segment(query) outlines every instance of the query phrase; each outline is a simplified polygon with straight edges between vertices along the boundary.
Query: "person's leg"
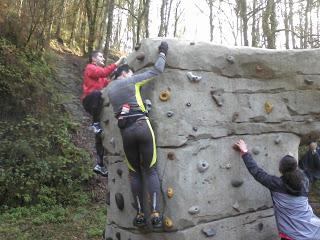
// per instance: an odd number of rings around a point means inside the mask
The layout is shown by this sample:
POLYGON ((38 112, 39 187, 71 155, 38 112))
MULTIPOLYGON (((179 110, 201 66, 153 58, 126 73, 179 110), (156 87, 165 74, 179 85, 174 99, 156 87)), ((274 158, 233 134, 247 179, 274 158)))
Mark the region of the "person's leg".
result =
POLYGON ((97 157, 97 164, 101 166, 101 167, 104 166, 103 158, 104 156, 104 149, 102 141, 102 137, 101 133, 97 133, 96 135, 95 133, 95 145, 97 157))
POLYGON ((96 164, 93 170, 94 172, 103 176, 103 177, 107 177, 108 176, 108 172, 106 166, 105 168, 103 160, 104 154, 104 149, 102 141, 102 137, 101 132, 95 134, 95 140, 96 158, 96 164))
POLYGON ((135 136, 134 126, 121 130, 121 133, 123 141, 123 146, 129 171, 129 177, 132 195, 134 199, 134 204, 137 211, 137 215, 134 220, 134 225, 138 227, 142 227, 146 225, 146 220, 144 216, 143 192, 143 184, 140 163, 140 155, 138 145, 135 136))
POLYGON ((162 227, 162 219, 160 215, 160 207, 159 203, 160 197, 160 184, 158 172, 156 166, 156 157, 157 159, 156 150, 156 146, 154 133, 149 121, 150 120, 142 120, 136 125, 139 125, 139 133, 138 131, 139 139, 139 150, 142 156, 143 162, 143 168, 146 173, 146 181, 148 184, 148 192, 151 198, 151 212, 152 210, 151 220, 154 227, 162 227))
POLYGON ((102 96, 101 98, 102 93, 99 91, 94 91, 84 98, 82 103, 84 108, 93 118, 93 122, 99 122, 100 120, 100 114, 102 109, 103 101, 102 96))

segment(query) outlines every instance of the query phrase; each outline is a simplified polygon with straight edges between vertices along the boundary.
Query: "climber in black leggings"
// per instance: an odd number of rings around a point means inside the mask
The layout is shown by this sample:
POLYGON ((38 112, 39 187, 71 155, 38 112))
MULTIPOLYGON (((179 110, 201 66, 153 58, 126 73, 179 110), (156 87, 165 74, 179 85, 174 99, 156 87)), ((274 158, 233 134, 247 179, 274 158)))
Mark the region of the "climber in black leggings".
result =
POLYGON ((168 43, 162 42, 159 47, 159 56, 153 68, 142 73, 134 75, 128 65, 124 65, 118 68, 115 72, 115 80, 110 83, 107 89, 107 94, 114 111, 115 115, 118 120, 118 126, 121 132, 123 142, 123 146, 129 170, 129 175, 131 188, 137 211, 137 214, 133 222, 135 226, 142 227, 146 225, 146 219, 144 215, 145 211, 143 202, 142 171, 144 171, 146 177, 145 181, 148 185, 148 191, 151 201, 151 222, 154 228, 162 228, 162 218, 159 211, 160 183, 156 166, 156 146, 154 133, 148 118, 147 113, 140 91, 142 86, 164 71, 166 56, 168 49, 168 43))

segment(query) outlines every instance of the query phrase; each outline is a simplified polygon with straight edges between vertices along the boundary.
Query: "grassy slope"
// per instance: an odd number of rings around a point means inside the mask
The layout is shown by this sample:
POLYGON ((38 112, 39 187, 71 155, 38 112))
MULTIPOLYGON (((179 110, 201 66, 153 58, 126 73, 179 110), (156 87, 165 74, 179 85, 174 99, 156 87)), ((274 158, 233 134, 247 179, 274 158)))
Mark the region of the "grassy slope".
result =
MULTIPOLYGON (((1 42, 1 49, 3 53, 0 68, 8 76, 1 78, 0 85, 3 89, 10 76, 10 83, 16 83, 13 90, 1 89, 3 91, 11 91, 16 97, 15 107, 8 105, 8 114, 1 120, 2 126, 12 124, 18 135, 30 146, 27 151, 36 151, 31 154, 36 162, 46 162, 45 153, 38 157, 35 145, 44 138, 49 146, 58 147, 60 152, 52 157, 53 162, 61 161, 59 154, 64 161, 58 166, 57 170, 61 176, 70 176, 70 172, 63 173, 70 162, 75 162, 78 157, 75 169, 82 168, 79 176, 85 177, 87 183, 83 186, 82 190, 71 193, 65 191, 75 200, 69 203, 56 201, 51 198, 52 190, 42 191, 42 197, 32 196, 29 189, 24 192, 27 197, 23 198, 21 207, 14 207, 6 202, 0 206, 0 240, 15 239, 100 239, 105 228, 106 216, 105 193, 105 181, 93 175, 91 169, 92 160, 88 151, 91 146, 87 148, 82 143, 89 138, 82 130, 83 119, 69 123, 70 119, 66 118, 60 125, 53 126, 58 122, 56 116, 50 128, 53 132, 48 133, 48 128, 39 124, 46 124, 50 120, 44 120, 53 116, 53 112, 62 109, 61 114, 57 113, 62 119, 69 106, 61 105, 60 101, 65 103, 69 98, 79 102, 79 89, 70 89, 70 74, 74 75, 74 79, 78 79, 75 86, 79 85, 79 75, 75 75, 75 72, 70 72, 68 68, 62 74, 65 78, 55 75, 59 71, 50 71, 45 63, 37 61, 35 56, 34 62, 24 59, 24 53, 5 42, 1 42), (28 111, 33 110, 35 119, 22 129, 20 119, 13 119, 17 114, 12 112, 16 109, 28 111), (46 95, 51 97, 50 106, 43 100, 46 95), (38 203, 34 204, 26 202, 35 198, 38 203), (50 136, 55 136, 58 140, 51 142, 50 136), (22 86, 32 86, 31 93, 25 91, 30 89, 22 86), (27 136, 19 135, 24 133, 32 134, 27 136), (79 154, 85 148, 87 153, 79 154), (69 144, 70 138, 75 146, 69 144), (37 132, 33 134, 35 124, 37 132), (26 100, 31 101, 24 106, 26 100), (58 103, 58 107, 52 106, 58 103), (5 120, 8 116, 9 121, 5 120)), ((22 154, 15 159, 4 150, 0 155, 0 184, 6 181, 14 188, 27 181, 22 176, 20 184, 7 180, 11 175, 12 167, 8 168, 1 164, 2 160, 9 163, 27 157, 28 163, 32 160, 21 150, 22 154)), ((45 60, 51 69, 61 69, 55 63, 65 59, 65 55, 58 55, 52 52, 48 52, 45 60)), ((6 142, 14 146, 16 141, 14 137, 6 142)), ((65 63, 70 65, 70 69, 75 67, 76 63, 72 61, 65 63)), ((20 111, 18 116, 23 119, 24 112, 20 111)), ((27 164, 24 163, 18 167, 22 169, 27 164)), ((31 161, 30 166, 34 170, 34 165, 31 161)), ((77 71, 82 75, 82 68, 77 71)), ((41 181, 40 186, 47 186, 41 181)), ((7 126, 0 130, 6 131, 7 126)), ((38 185, 34 184, 35 191, 38 185)), ((17 192, 14 189, 13 194, 17 192)))

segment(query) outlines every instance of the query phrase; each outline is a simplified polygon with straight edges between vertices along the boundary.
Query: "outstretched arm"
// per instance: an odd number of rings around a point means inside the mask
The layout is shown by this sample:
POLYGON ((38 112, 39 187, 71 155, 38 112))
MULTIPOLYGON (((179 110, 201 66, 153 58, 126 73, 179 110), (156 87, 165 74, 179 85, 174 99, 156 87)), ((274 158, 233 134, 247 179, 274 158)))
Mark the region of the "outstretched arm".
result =
POLYGON ((159 54, 158 58, 155 63, 153 69, 148 70, 144 72, 133 76, 131 80, 132 81, 135 83, 139 83, 141 86, 153 79, 156 76, 162 73, 163 73, 165 66, 166 60, 166 56, 168 49, 168 44, 164 41, 163 41, 158 48, 159 50, 159 54))
POLYGON ((93 65, 89 65, 88 73, 87 73, 89 77, 94 79, 95 78, 107 77, 120 65, 125 61, 125 57, 123 56, 119 58, 119 60, 114 63, 111 64, 105 67, 101 67, 93 65))
POLYGON ((280 178, 275 176, 270 175, 257 165, 256 161, 252 158, 252 156, 248 151, 246 144, 243 140, 239 140, 234 146, 235 149, 239 151, 246 166, 249 172, 255 179, 255 180, 259 182, 266 187, 271 190, 274 190, 278 188, 280 182, 280 178))

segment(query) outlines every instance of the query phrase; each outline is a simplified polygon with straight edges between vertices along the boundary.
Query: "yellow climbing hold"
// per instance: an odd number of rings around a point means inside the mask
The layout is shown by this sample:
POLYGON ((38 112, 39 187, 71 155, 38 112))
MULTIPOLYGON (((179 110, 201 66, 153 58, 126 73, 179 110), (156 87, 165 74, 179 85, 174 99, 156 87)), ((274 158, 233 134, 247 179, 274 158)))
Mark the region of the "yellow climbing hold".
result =
POLYGON ((268 114, 272 112, 273 108, 273 106, 271 102, 267 101, 266 101, 264 106, 265 108, 266 113, 268 113, 268 114))
POLYGON ((168 228, 172 228, 173 226, 173 222, 169 217, 165 217, 164 222, 165 227, 168 228))
POLYGON ((170 91, 166 90, 162 91, 160 93, 159 99, 162 101, 168 101, 169 100, 171 95, 170 91))
POLYGON ((173 188, 169 187, 167 190, 167 194, 168 198, 172 198, 174 194, 173 188))

